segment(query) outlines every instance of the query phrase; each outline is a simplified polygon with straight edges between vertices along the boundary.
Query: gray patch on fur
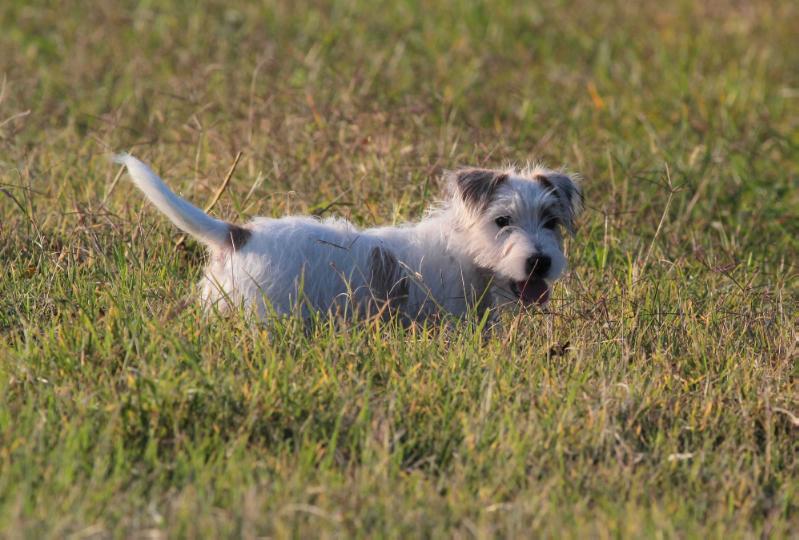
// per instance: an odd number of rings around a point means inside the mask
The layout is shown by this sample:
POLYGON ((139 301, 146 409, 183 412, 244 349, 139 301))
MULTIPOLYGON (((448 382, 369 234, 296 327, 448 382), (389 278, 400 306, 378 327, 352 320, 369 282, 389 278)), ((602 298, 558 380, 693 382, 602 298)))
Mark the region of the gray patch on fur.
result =
POLYGON ((475 210, 482 212, 487 208, 490 203, 497 188, 508 179, 508 175, 504 173, 492 170, 484 169, 471 168, 458 170, 454 174, 458 191, 466 204, 475 210))
POLYGON ((388 303, 391 309, 399 307, 407 298, 409 290, 409 280, 403 273, 401 266, 395 256, 388 250, 382 247, 376 247, 371 250, 369 258, 369 286, 375 300, 381 303, 388 303))
POLYGON ((582 204, 582 194, 580 189, 571 177, 565 174, 555 173, 548 175, 537 174, 534 178, 554 194, 560 202, 560 212, 561 220, 563 224, 570 233, 574 233, 574 222, 582 204))

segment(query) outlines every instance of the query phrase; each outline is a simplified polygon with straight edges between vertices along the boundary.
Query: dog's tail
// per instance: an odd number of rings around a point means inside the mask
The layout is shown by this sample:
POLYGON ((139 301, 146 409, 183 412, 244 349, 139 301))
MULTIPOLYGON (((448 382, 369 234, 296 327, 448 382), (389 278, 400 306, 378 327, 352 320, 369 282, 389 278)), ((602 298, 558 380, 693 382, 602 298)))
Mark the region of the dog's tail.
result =
POLYGON ((126 166, 129 174, 138 188, 145 194, 147 198, 179 228, 196 238, 210 247, 219 249, 240 248, 249 236, 249 231, 241 227, 213 218, 200 209, 194 206, 171 191, 165 183, 143 162, 128 154, 119 154, 113 157, 113 161, 126 166))

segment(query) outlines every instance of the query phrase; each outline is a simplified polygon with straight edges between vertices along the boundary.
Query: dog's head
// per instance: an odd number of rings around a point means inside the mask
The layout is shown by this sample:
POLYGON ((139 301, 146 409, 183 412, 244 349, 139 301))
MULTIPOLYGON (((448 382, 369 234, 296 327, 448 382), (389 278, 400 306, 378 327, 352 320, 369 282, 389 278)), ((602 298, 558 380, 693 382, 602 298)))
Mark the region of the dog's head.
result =
POLYGON ((582 195, 575 178, 566 174, 539 167, 520 170, 463 169, 450 173, 449 179, 453 200, 462 228, 465 232, 464 247, 477 266, 490 273, 494 285, 502 296, 518 300, 525 304, 544 304, 549 300, 552 283, 562 275, 567 265, 562 249, 562 231, 574 233, 574 221, 581 208, 582 195))

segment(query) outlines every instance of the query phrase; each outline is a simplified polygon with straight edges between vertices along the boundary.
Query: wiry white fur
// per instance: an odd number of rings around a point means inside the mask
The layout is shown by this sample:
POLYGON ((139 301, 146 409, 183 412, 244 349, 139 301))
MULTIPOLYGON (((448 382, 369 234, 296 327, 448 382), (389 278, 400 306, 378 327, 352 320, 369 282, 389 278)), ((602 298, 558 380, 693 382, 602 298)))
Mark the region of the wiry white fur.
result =
POLYGON ((257 218, 242 227, 250 236, 238 247, 231 244, 229 224, 213 218, 173 194, 147 166, 131 156, 121 156, 116 159, 127 166, 138 188, 178 226, 207 244, 212 254, 201 285, 204 302, 222 309, 243 304, 266 316, 271 310, 282 315, 298 310, 307 315, 310 310, 373 313, 382 306, 380 300, 395 289, 401 293, 390 302, 408 319, 421 319, 443 311, 462 316, 472 307, 485 308, 515 301, 509 284, 527 279, 526 261, 531 255, 544 254, 552 258, 552 266, 544 280, 549 284, 560 276, 566 267, 559 232, 542 227, 542 210, 547 207, 565 221, 576 211, 578 202, 568 203, 552 189, 535 180, 536 175, 553 173, 543 168, 505 171, 509 178, 498 187, 486 209, 472 208, 459 192, 456 176, 450 178, 450 196, 418 223, 360 230, 346 220, 335 218, 321 220, 311 217, 257 218), (375 296, 374 261, 376 250, 389 254, 398 272, 395 285, 375 296), (497 216, 512 216, 513 226, 500 231, 494 221, 497 216))
POLYGON ((424 318, 441 309, 460 314, 465 312, 478 294, 476 289, 484 290, 486 282, 462 255, 448 247, 448 239, 440 229, 445 225, 439 217, 414 225, 361 230, 345 220, 335 218, 320 220, 309 217, 287 217, 280 219, 255 218, 247 227, 254 233, 241 250, 213 258, 203 281, 203 296, 213 303, 255 303, 259 313, 265 314, 267 300, 277 313, 287 313, 296 307, 299 299, 303 302, 303 312, 310 308, 322 311, 368 305, 373 299, 369 284, 371 251, 376 248, 388 249, 400 263, 407 278, 416 283, 409 287, 402 311, 411 318, 424 318))

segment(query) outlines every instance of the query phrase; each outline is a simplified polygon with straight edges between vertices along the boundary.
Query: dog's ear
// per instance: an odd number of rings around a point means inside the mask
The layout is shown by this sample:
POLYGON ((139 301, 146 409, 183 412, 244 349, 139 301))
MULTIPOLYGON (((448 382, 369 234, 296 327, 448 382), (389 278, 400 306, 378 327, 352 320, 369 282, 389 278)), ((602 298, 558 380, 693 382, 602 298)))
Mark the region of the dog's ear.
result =
POLYGON ((488 169, 469 168, 458 170, 450 173, 450 181, 454 186, 456 192, 462 199, 466 205, 477 211, 483 211, 491 201, 496 190, 509 176, 505 173, 488 169))
POLYGON ((576 177, 560 172, 555 172, 547 174, 539 174, 535 176, 535 179, 548 189, 559 199, 563 212, 564 224, 569 232, 574 233, 574 221, 581 211, 583 198, 582 191, 576 177))

